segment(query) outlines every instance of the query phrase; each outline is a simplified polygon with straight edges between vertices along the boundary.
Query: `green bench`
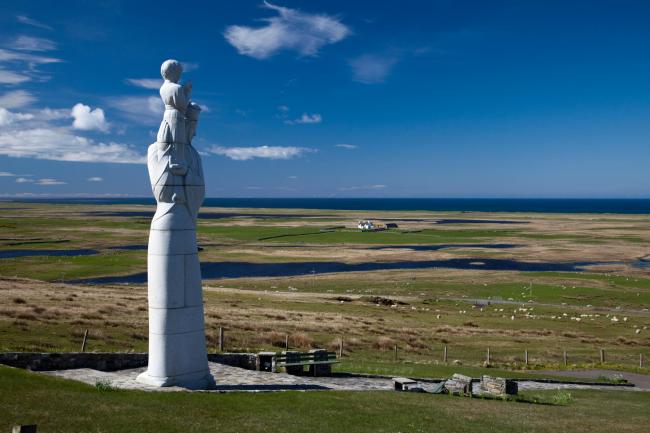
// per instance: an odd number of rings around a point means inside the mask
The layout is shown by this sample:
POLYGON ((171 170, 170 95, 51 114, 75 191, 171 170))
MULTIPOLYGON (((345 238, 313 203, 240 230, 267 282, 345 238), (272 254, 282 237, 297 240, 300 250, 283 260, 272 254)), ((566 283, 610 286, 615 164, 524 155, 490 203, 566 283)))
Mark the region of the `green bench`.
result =
POLYGON ((277 371, 278 368, 284 368, 288 374, 297 375, 305 375, 305 366, 309 367, 308 374, 311 376, 327 376, 331 375, 331 365, 338 362, 335 352, 329 352, 324 349, 315 349, 308 352, 286 351, 280 353, 262 352, 258 354, 258 370, 271 371, 277 371))

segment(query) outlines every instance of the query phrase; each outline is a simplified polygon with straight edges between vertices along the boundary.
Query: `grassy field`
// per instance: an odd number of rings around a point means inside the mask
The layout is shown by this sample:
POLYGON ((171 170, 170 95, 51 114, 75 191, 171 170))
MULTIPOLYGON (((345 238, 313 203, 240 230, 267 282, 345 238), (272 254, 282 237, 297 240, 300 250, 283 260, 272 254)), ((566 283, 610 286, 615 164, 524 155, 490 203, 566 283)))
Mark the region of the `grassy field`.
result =
MULTIPOLYGON (((567 405, 545 405, 432 395, 386 392, 304 392, 207 394, 203 393, 154 393, 131 391, 102 391, 91 386, 0 366, 0 429, 8 432, 13 424, 34 423, 44 432, 187 432, 278 432, 290 430, 294 432, 473 432, 622 432, 639 433, 650 423, 650 393, 573 391, 567 405)), ((526 396, 552 402, 556 392, 550 391, 526 396)))
MULTIPOLYGON (((227 328, 227 350, 281 349, 287 334, 293 348, 338 347, 342 339, 345 358, 340 368, 390 373, 415 364, 420 375, 434 375, 442 362, 442 348, 447 344, 450 364, 480 368, 489 346, 492 364, 500 368, 521 370, 524 351, 529 350, 529 369, 563 367, 563 351, 568 351, 568 367, 593 364, 604 347, 610 367, 638 370, 639 354, 650 359, 650 313, 650 270, 632 265, 650 252, 636 238, 650 242, 650 217, 634 215, 581 215, 384 212, 376 216, 398 221, 398 229, 375 233, 354 230, 356 219, 369 216, 364 212, 280 210, 205 209, 199 232, 203 263, 288 264, 302 262, 374 263, 462 258, 479 261, 488 256, 531 263, 602 262, 581 272, 528 272, 470 269, 439 269, 387 270, 266 277, 213 278, 205 280, 206 319, 209 349, 214 350, 218 327, 227 328), (434 224, 439 219, 483 220, 479 223, 434 224), (427 245, 431 250, 389 247, 427 245), (495 248, 476 248, 493 244, 495 248)), ((90 329, 90 350, 146 350, 146 287, 140 284, 108 286, 68 284, 69 280, 143 272, 146 268, 146 250, 122 247, 147 247, 148 219, 142 213, 153 209, 145 206, 103 206, 15 204, 16 211, 6 210, 0 219, 0 251, 93 249, 99 253, 85 256, 30 256, 0 259, 0 346, 2 350, 75 350, 85 329, 90 329)))
MULTIPOLYGON (((244 209, 207 209, 198 226, 201 262, 244 269, 237 279, 214 274, 203 280, 208 351, 216 351, 218 328, 226 328, 226 351, 283 350, 287 335, 291 348, 306 349, 318 347, 344 351, 338 371, 421 377, 447 377, 456 372, 521 377, 545 375, 542 370, 601 366, 599 349, 606 350, 605 368, 650 373, 647 364, 639 368, 639 355, 650 358, 650 272, 643 260, 650 252, 650 216, 381 212, 371 215, 365 212, 244 209), (453 260, 479 264, 488 259, 541 264, 584 263, 576 272, 524 271, 455 267, 317 273, 318 263, 359 264, 453 260), (392 219, 400 225, 397 230, 363 234, 354 228, 359 218, 392 219), (261 277, 245 273, 255 265, 292 266, 306 263, 304 273, 261 277), (475 223, 435 224, 440 219, 483 220, 475 223), (491 365, 484 365, 487 347, 491 353, 491 365), (524 351, 529 355, 529 365, 524 365, 524 351), (441 357, 447 345, 448 362, 441 357)), ((640 407, 649 405, 647 393, 576 392, 569 407, 547 406, 388 393, 287 393, 258 395, 148 394, 133 392, 100 393, 93 388, 8 369, 0 369, 2 384, 0 422, 37 421, 51 431, 150 431, 206 431, 218 425, 220 431, 276 431, 287 425, 298 431, 339 431, 342 421, 348 431, 621 431, 636 431, 649 420, 640 407), (150 416, 134 421, 134 415, 145 409, 150 416), (184 415, 193 406, 192 420, 184 415), (296 427, 295 416, 306 421, 296 427), (40 406, 31 404, 36 400, 48 402, 40 406)), ((87 284, 73 280, 144 273, 149 220, 141 213, 153 210, 145 206, 108 206, 15 204, 0 216, 0 252, 6 256, 20 250, 21 257, 0 258, 0 351, 77 351, 85 329, 89 330, 88 351, 147 351, 146 284, 87 284), (98 253, 82 256, 28 255, 43 250, 74 250, 93 249, 98 253)))

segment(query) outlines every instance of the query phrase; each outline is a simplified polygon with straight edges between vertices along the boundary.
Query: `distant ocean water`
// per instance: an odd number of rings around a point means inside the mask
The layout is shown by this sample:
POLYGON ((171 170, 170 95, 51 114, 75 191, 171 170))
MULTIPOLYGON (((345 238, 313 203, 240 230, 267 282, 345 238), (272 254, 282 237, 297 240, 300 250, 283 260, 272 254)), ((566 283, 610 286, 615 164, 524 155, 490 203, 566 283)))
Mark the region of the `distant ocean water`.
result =
MULTIPOLYGON (((206 198, 203 206, 216 207, 256 208, 320 209, 341 210, 400 211, 448 211, 511 212, 574 213, 608 213, 631 214, 650 214, 650 199, 524 199, 420 198, 251 198, 206 198)), ((111 204, 133 204, 154 205, 153 198, 75 198, 53 199, 16 199, 3 201, 41 203, 110 205, 111 204)))

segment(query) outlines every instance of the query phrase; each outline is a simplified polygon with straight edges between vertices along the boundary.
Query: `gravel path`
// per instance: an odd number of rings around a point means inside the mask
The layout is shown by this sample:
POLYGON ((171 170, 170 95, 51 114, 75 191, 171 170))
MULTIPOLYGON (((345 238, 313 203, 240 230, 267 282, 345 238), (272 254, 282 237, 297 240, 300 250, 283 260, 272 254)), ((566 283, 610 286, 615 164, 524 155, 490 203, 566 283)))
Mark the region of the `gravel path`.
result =
POLYGON ((576 378, 596 379, 602 376, 613 378, 616 377, 621 377, 625 379, 630 383, 634 384, 637 389, 650 390, 650 375, 648 375, 611 370, 599 369, 593 369, 591 370, 578 370, 544 371, 544 373, 555 376, 564 376, 576 378))
MULTIPOLYGON (((393 390, 393 381, 388 378, 352 376, 316 377, 294 376, 283 373, 271 373, 247 370, 215 363, 210 363, 210 369, 216 380, 218 386, 208 392, 231 392, 235 391, 254 392, 294 390, 331 390, 364 391, 393 390)), ((159 388, 136 382, 135 377, 146 369, 139 368, 110 372, 106 372, 89 369, 76 369, 39 372, 49 375, 83 382, 94 386, 98 381, 106 381, 116 388, 152 391, 186 391, 178 387, 159 388)), ((520 390, 584 389, 629 390, 640 390, 639 388, 569 384, 545 383, 526 380, 518 382, 520 390)), ((426 391, 430 391, 436 387, 437 381, 420 382, 422 388, 426 391)), ((473 385, 477 389, 478 383, 473 385)))

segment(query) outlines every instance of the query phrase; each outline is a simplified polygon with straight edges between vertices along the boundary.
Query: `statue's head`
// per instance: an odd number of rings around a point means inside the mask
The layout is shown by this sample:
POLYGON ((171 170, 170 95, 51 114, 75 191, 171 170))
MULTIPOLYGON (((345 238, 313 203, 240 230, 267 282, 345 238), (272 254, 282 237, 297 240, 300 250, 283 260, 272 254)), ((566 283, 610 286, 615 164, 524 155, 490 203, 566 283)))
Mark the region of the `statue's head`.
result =
POLYGON ((173 59, 169 59, 162 63, 161 68, 161 74, 164 79, 175 83, 179 82, 183 69, 181 63, 173 59))

